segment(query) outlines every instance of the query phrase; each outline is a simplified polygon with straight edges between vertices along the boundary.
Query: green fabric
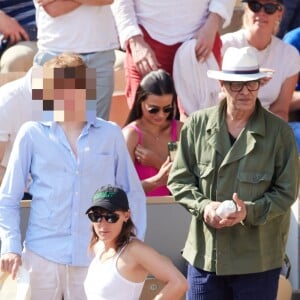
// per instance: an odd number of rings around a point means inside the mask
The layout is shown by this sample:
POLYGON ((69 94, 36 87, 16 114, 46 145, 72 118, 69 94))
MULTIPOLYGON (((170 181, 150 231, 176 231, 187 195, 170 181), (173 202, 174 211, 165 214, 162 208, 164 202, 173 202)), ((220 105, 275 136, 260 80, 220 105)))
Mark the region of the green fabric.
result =
POLYGON ((169 178, 168 186, 177 201, 183 205, 193 216, 183 254, 184 258, 195 267, 221 275, 254 273, 281 267, 283 260, 288 233, 290 217, 290 208, 297 196, 299 181, 299 159, 293 133, 287 123, 262 108, 257 100, 256 109, 245 128, 231 147, 230 141, 225 120, 226 100, 222 100, 220 106, 199 111, 193 114, 186 122, 182 130, 176 157, 169 178), (217 230, 206 225, 203 220, 203 214, 205 206, 212 201, 221 201, 232 198, 234 191, 246 203, 247 215, 244 225, 240 224, 217 230))

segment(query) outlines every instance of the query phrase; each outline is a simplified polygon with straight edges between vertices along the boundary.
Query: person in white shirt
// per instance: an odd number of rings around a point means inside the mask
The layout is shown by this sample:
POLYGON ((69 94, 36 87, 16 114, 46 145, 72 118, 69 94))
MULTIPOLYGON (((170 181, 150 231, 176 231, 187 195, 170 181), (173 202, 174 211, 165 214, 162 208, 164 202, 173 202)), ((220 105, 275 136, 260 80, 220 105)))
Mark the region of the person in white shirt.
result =
POLYGON ((163 1, 151 0, 116 0, 112 6, 113 13, 116 21, 121 47, 126 50, 126 59, 125 63, 126 77, 126 93, 128 105, 131 109, 133 103, 136 90, 139 82, 143 76, 153 70, 161 68, 171 74, 173 70, 173 62, 176 51, 182 43, 194 37, 197 41, 195 48, 195 54, 198 60, 203 61, 207 59, 212 50, 217 60, 220 62, 220 50, 221 46, 218 33, 221 26, 227 26, 230 21, 236 0, 209 0, 201 1, 193 0, 181 1, 169 0, 163 1))
POLYGON ((12 146, 18 131, 22 124, 31 120, 40 120, 41 115, 34 115, 32 108, 32 94, 31 87, 32 69, 30 69, 24 77, 8 83, 0 87, 0 182, 1 182, 5 172, 12 146))
POLYGON ((260 88, 258 95, 261 102, 262 106, 268 109, 272 112, 286 121, 288 121, 288 114, 290 105, 300 69, 300 58, 299 54, 295 48, 285 43, 275 36, 281 18, 283 13, 283 6, 281 0, 271 0, 246 1, 244 19, 244 28, 232 33, 227 33, 221 37, 223 45, 222 50, 224 54, 229 47, 235 47, 239 48, 248 46, 252 46, 255 50, 260 67, 265 68, 267 67, 273 71, 272 79, 260 88))
POLYGON ((4 178, 0 188, 0 222, 1 256, 0 265, 1 271, 11 273, 14 280, 21 265, 30 273, 31 300, 78 300, 85 299, 83 284, 90 261, 87 252, 89 240, 89 223, 84 213, 90 205, 90 199, 99 186, 111 183, 123 187, 129 198, 129 204, 134 222, 137 224, 137 236, 143 240, 146 228, 146 198, 128 152, 121 130, 116 124, 95 117, 95 100, 87 99, 87 94, 96 88, 96 80, 95 69, 88 69, 78 54, 63 53, 46 62, 32 82, 33 102, 40 104, 43 109, 43 116, 52 116, 52 121, 35 122, 31 121, 23 124, 17 134, 4 178), (23 247, 21 242, 20 221, 20 202, 29 175, 31 180, 28 190, 32 197, 29 220, 23 247))
POLYGON ((178 271, 171 261, 137 238, 135 234, 135 226, 132 220, 127 196, 124 190, 116 186, 107 185, 100 188, 96 191, 92 198, 91 205, 86 213, 92 223, 92 235, 89 247, 94 258, 89 267, 88 273, 84 283, 87 300, 135 300, 139 299, 141 294, 146 277, 149 273, 165 284, 161 291, 158 292, 155 299, 165 299, 180 300, 188 287, 187 282, 183 275, 178 271))
POLYGON ((97 116, 107 120, 109 115, 114 82, 114 72, 113 68, 115 59, 114 49, 118 48, 117 34, 110 5, 114 1, 110 0, 79 0, 75 1, 71 0, 34 0, 36 11, 36 21, 38 29, 38 52, 33 60, 35 64, 42 65, 50 59, 63 52, 70 52, 79 53, 89 68, 96 68, 97 74, 97 116))

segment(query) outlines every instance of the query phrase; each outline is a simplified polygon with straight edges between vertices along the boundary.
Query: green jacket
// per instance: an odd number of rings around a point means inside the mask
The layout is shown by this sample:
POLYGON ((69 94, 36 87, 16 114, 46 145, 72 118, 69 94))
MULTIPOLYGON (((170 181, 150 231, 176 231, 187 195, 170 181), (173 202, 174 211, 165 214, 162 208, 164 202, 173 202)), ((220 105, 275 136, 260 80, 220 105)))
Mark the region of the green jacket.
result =
POLYGON ((293 133, 288 124, 263 108, 258 100, 254 112, 246 127, 231 148, 230 141, 225 121, 226 99, 218 106, 199 111, 192 115, 186 122, 182 130, 177 152, 169 178, 168 186, 176 200, 184 206, 193 216, 183 254, 184 258, 195 267, 222 275, 253 273, 274 269, 282 266, 288 234, 290 217, 290 208, 297 196, 299 180, 299 162, 296 144, 293 133), (245 202, 247 209, 247 215, 244 225, 240 224, 222 229, 215 229, 204 223, 203 214, 205 206, 212 201, 221 201, 232 198, 234 192, 238 192, 238 197, 245 202))

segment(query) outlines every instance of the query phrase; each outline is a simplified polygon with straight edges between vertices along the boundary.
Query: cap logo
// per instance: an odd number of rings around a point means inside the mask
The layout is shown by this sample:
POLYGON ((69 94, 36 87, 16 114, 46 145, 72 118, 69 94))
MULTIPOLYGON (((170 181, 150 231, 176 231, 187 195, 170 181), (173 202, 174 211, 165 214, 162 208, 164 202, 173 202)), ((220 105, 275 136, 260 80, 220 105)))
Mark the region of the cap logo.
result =
POLYGON ((111 198, 115 196, 116 194, 115 192, 103 191, 99 191, 101 192, 96 192, 93 197, 93 202, 95 202, 99 200, 99 198, 111 198))

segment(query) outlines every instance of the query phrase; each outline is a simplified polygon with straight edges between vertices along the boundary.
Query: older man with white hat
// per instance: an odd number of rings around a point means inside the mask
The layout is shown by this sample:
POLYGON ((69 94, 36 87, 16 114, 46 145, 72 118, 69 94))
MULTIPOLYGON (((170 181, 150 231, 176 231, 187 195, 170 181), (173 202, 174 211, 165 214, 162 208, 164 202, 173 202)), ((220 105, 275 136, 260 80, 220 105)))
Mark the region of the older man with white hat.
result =
POLYGON ((186 299, 203 299, 207 300, 238 299, 246 300, 261 299, 272 300, 276 299, 279 276, 285 252, 290 216, 290 208, 296 198, 299 180, 298 155, 293 133, 288 124, 263 108, 257 96, 261 84, 270 74, 260 71, 253 47, 244 48, 228 48, 224 56, 221 71, 208 71, 208 77, 220 80, 226 98, 217 106, 198 111, 190 116, 183 126, 177 152, 169 178, 168 186, 177 201, 191 213, 192 219, 186 243, 182 255, 188 262, 188 279, 190 288, 186 299), (231 202, 226 200, 234 201, 234 210, 224 210, 226 214, 219 215, 217 208, 231 202))

